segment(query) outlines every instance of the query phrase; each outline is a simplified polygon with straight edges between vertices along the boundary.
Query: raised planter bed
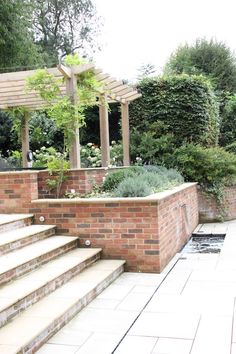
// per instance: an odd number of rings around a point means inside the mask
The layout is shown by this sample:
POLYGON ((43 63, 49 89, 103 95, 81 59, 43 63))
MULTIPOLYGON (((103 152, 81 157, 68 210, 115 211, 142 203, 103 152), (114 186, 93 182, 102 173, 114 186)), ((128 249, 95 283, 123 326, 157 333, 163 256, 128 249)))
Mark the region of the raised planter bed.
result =
POLYGON ((185 244, 198 223, 198 206, 197 183, 187 183, 169 190, 142 198, 107 198, 47 199, 39 199, 38 172, 22 172, 0 173, 0 213, 33 213, 35 217, 35 222, 40 224, 39 217, 44 216, 46 224, 56 224, 59 233, 80 236, 80 245, 85 248, 85 241, 89 240, 92 247, 102 247, 104 258, 126 259, 127 263, 127 270, 145 272, 160 272, 168 263, 171 259, 185 244))

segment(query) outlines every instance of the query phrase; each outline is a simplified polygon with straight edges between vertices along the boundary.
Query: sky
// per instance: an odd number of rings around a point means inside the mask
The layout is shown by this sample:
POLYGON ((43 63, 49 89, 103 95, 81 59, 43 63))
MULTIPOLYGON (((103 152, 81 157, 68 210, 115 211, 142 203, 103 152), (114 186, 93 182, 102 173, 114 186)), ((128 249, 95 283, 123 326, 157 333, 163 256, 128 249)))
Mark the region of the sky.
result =
POLYGON ((168 58, 171 54, 180 44, 192 43, 198 38, 214 39, 225 42, 232 50, 236 52, 236 0, 200 0, 92 0, 97 8, 98 14, 103 18, 103 26, 100 39, 102 50, 95 55, 95 61, 97 66, 102 68, 106 72, 120 79, 134 80, 138 75, 138 69, 143 64, 151 63, 157 68, 157 74, 160 74, 168 58))

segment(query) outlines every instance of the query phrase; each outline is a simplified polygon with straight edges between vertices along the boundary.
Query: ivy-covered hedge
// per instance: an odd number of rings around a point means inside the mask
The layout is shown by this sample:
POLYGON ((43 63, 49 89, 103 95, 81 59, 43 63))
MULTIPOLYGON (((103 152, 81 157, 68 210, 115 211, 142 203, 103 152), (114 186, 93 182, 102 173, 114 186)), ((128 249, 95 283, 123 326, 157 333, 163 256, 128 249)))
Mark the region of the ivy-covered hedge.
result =
POLYGON ((209 146, 215 145, 218 141, 219 129, 219 106, 216 98, 209 81, 202 76, 197 76, 179 75, 170 77, 152 78, 145 79, 139 84, 139 89, 142 94, 142 98, 133 102, 130 106, 130 122, 131 128, 135 128, 141 131, 148 131, 150 125, 157 121, 159 121, 165 124, 166 132, 174 135, 176 143, 179 145, 184 141, 205 144, 209 146))

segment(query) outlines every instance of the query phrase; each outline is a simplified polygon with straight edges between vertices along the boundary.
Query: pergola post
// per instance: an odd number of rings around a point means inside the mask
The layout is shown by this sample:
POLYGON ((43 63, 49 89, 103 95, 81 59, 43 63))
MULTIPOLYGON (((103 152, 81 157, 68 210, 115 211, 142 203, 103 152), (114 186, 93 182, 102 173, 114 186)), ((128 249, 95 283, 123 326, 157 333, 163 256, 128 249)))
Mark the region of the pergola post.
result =
MULTIPOLYGON (((71 168, 75 168, 76 169, 81 167, 80 160, 80 145, 79 132, 79 128, 77 127, 72 127, 73 131, 74 129, 74 134, 73 139, 71 143, 70 156, 70 164, 71 168)), ((70 73, 70 77, 66 77, 66 90, 67 96, 68 94, 70 98, 72 103, 74 104, 76 103, 78 98, 77 95, 77 78, 73 71, 73 67, 72 66, 70 73)))
POLYGON ((27 168, 30 167, 30 163, 27 158, 27 154, 29 150, 29 112, 25 112, 23 118, 22 117, 21 133, 22 151, 22 166, 23 168, 27 168))
POLYGON ((130 166, 130 151, 129 153, 130 146, 130 142, 129 123, 129 111, 128 102, 124 103, 121 103, 121 108, 122 128, 122 133, 123 153, 123 165, 126 166, 130 166))
POLYGON ((107 103, 100 100, 99 108, 99 112, 100 132, 100 139, 102 158, 102 167, 108 167, 110 163, 110 153, 109 134, 109 127, 108 110, 107 103))

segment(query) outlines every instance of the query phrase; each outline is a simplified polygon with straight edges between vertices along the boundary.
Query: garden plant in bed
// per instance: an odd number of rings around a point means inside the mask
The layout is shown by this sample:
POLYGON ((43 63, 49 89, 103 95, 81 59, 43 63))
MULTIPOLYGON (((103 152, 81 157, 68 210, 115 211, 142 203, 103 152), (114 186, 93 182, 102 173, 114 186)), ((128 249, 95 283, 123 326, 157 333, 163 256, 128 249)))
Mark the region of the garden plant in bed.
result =
POLYGON ((183 183, 184 179, 179 172, 173 169, 168 169, 162 166, 132 166, 134 167, 124 168, 114 172, 107 174, 104 180, 102 185, 99 187, 95 186, 92 193, 85 197, 143 197, 169 189, 170 189, 183 183))

